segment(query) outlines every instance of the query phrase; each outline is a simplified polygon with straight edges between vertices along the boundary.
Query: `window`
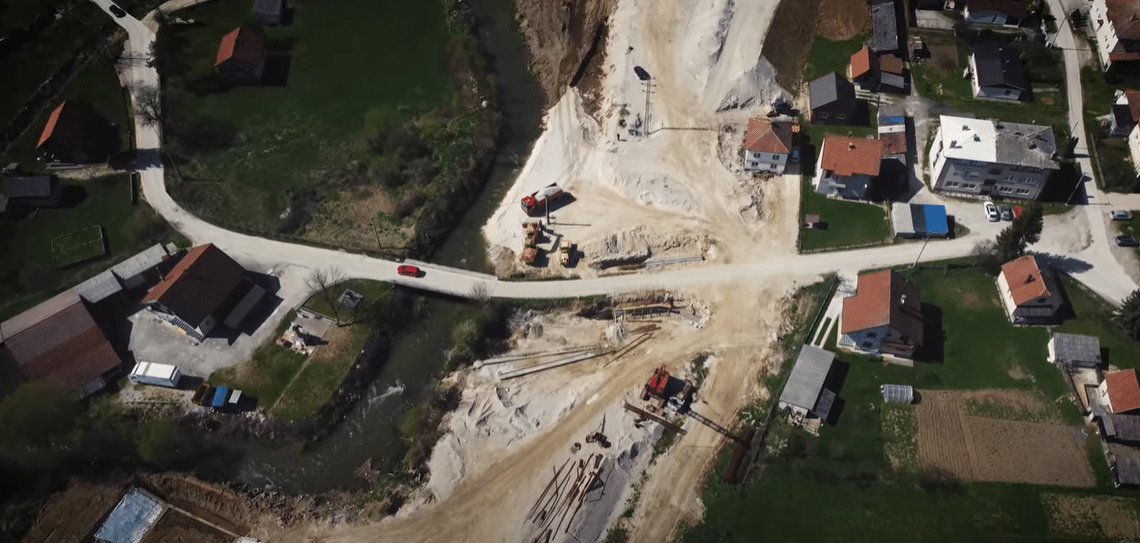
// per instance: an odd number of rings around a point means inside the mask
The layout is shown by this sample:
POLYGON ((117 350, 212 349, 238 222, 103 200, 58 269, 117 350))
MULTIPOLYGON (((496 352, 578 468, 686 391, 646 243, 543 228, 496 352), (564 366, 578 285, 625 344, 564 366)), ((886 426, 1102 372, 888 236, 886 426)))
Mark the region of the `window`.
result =
POLYGON ((906 335, 901 335, 899 339, 901 343, 909 343, 909 337, 906 335))
POLYGON ((872 343, 870 342, 864 342, 860 345, 865 349, 869 349, 872 348, 872 343))
POLYGON ((867 335, 868 338, 873 339, 877 337, 877 334, 874 332, 869 332, 867 335))
POLYGON ((848 117, 844 114, 838 114, 840 115, 836 115, 836 119, 839 120, 844 120, 848 117))
POLYGON ((990 168, 989 171, 989 175, 1000 175, 1002 172, 1000 168, 990 168))
POLYGON ((947 182, 947 187, 956 187, 960 186, 960 183, 953 181, 947 182))
POLYGON ((816 115, 821 119, 825 119, 829 118, 829 113, 825 112, 820 112, 816 115))
POLYGON ((1013 192, 1013 187, 1007 186, 1002 186, 1000 187, 999 188, 1000 192, 1004 192, 1008 193, 1009 192, 1013 192))
POLYGON ((1023 188, 1018 188, 1016 192, 1021 195, 1026 195, 1030 194, 1030 190, 1023 188))

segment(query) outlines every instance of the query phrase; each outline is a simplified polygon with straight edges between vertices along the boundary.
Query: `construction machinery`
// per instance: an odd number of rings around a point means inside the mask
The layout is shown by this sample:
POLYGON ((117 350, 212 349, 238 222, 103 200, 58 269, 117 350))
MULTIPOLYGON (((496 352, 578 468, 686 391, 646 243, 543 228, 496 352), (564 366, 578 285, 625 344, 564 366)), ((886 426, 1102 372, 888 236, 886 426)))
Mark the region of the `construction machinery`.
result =
POLYGON ((572 255, 576 249, 576 244, 570 243, 563 240, 563 241, 559 249, 559 258, 560 264, 564 267, 568 267, 570 263, 572 255))
POLYGON ((569 195, 561 187, 556 184, 551 184, 529 195, 523 197, 521 201, 522 209, 530 216, 540 215, 549 211, 549 206, 569 195))
POLYGON ((526 222, 522 224, 524 231, 524 246, 521 255, 521 260, 524 264, 533 265, 536 263, 539 253, 537 245, 542 234, 542 225, 538 222, 526 222))
POLYGON ((643 389, 641 397, 642 401, 648 401, 652 398, 656 398, 663 399, 665 391, 669 381, 669 374, 664 366, 659 366, 650 377, 643 389))

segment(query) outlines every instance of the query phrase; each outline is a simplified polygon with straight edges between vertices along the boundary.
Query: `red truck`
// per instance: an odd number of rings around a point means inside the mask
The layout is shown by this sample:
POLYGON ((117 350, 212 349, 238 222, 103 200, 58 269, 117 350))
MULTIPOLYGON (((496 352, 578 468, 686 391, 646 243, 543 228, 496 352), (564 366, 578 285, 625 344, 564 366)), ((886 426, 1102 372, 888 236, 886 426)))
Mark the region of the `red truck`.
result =
POLYGON ((546 212, 549 206, 568 195, 563 189, 556 184, 551 184, 529 195, 523 197, 521 201, 522 209, 530 216, 540 215, 546 212))

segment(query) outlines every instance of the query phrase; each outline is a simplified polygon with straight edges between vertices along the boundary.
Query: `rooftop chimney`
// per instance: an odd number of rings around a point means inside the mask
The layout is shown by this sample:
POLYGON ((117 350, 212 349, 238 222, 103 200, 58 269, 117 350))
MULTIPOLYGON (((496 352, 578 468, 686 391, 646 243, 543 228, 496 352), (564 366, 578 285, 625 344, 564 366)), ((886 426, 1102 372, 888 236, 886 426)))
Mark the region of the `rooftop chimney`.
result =
POLYGON ((848 144, 848 148, 849 150, 853 150, 855 149, 855 145, 854 142, 849 142, 848 144))
POLYGON ((1025 278, 1024 283, 1027 284, 1034 282, 1034 276, 1030 274, 1027 274, 1025 278))

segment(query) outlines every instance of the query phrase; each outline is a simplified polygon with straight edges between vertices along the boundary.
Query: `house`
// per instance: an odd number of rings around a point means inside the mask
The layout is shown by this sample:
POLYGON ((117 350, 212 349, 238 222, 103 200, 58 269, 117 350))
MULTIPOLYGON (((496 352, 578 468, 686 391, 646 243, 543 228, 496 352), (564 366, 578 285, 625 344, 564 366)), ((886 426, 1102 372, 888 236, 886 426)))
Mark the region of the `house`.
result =
POLYGON ((929 166, 933 182, 933 190, 961 195, 984 196, 996 195, 1006 198, 1033 200, 1038 198, 1053 172, 1060 168, 1054 156, 1058 147, 1051 127, 942 115, 929 152, 929 166))
POLYGON ((1114 136, 1127 137, 1136 127, 1140 119, 1140 91, 1132 90, 1117 90, 1115 100, 1110 111, 1110 122, 1109 133, 1114 136))
POLYGON ((841 348, 871 355, 891 355, 903 358, 913 358, 915 352, 923 343, 924 327, 919 290, 896 272, 890 269, 860 275, 857 280, 855 295, 843 299, 840 321, 840 338, 838 344, 841 348))
POLYGON ((810 122, 817 124, 851 124, 855 122, 858 109, 854 86, 844 78, 833 72, 812 81, 809 85, 809 103, 811 111, 810 122))
POLYGON ((909 143, 907 135, 907 125, 906 114, 901 108, 889 106, 882 106, 878 113, 878 138, 883 146, 882 156, 883 160, 896 160, 906 165, 909 152, 909 143))
POLYGON ((287 10, 285 0, 254 0, 252 8, 252 13, 254 21, 259 24, 265 26, 279 26, 285 24, 286 20, 287 10))
POLYGON ((1131 63, 1140 60, 1140 0, 1093 0, 1088 19, 1095 34, 1097 43, 1096 52, 1103 67, 1107 70, 1120 63, 1131 63))
POLYGON ((831 197, 859 200, 866 199, 872 180, 879 175, 882 157, 882 144, 876 139, 856 138, 828 135, 824 139, 817 163, 813 186, 816 192, 831 197))
POLYGON ((224 79, 231 82, 248 84, 261 82, 264 72, 264 67, 267 55, 266 37, 261 31, 251 26, 242 26, 228 33, 221 38, 216 56, 215 67, 216 72, 224 79))
POLYGON ((883 54, 879 56, 879 91, 907 94, 907 89, 904 64, 901 58, 893 54, 883 54))
POLYGON ((1093 336, 1063 333, 1056 332, 1047 344, 1048 361, 1053 364, 1064 367, 1093 368, 1099 367, 1102 361, 1101 354, 1101 349, 1098 337, 1093 336))
POLYGON ((1134 413, 1140 411, 1140 383, 1137 379, 1137 373, 1135 369, 1107 373, 1097 389, 1095 401, 1100 407, 1093 412, 1101 412, 1105 414, 1117 414, 1134 413))
POLYGON ((1026 18, 1028 14, 1024 0, 967 0, 962 14, 963 18, 968 25, 985 25, 1019 27, 1026 18))
POLYGON ((1057 283, 1051 273, 1040 265, 1036 255, 1027 255, 1004 264, 997 279, 997 285, 1003 306, 1011 323, 1018 325, 1048 324, 1058 322, 1063 301, 1057 283))
POLYGON ((969 56, 968 68, 973 96, 977 98, 995 100, 1018 101, 1030 99, 1030 87, 1025 76, 1024 69, 1017 51, 1009 45, 987 40, 976 44, 973 53, 969 56))
POLYGON ((947 238, 950 233, 948 216, 944 205, 911 204, 894 202, 891 207, 892 226, 896 237, 925 239, 930 238, 947 238))
POLYGON ((858 85, 861 89, 870 92, 878 91, 879 81, 879 59, 878 55, 873 54, 868 46, 864 45, 861 49, 852 54, 849 60, 848 76, 852 82, 858 85))
POLYGON ((894 0, 871 0, 871 34, 868 44, 871 51, 877 54, 898 52, 900 48, 900 41, 898 27, 898 19, 894 0))
POLYGON ((73 293, 66 293, 55 297, 5 322, 0 329, 0 357, 5 357, 17 367, 21 381, 49 381, 76 390, 81 397, 86 397, 104 388, 114 374, 120 372, 121 360, 92 316, 85 302, 73 293))
POLYGON ((60 197, 62 191, 57 178, 53 175, 31 175, 5 174, 0 182, 0 192, 4 197, 0 204, 0 212, 4 212, 8 206, 13 206, 17 205, 28 208, 35 208, 52 207, 58 205, 60 197))
POLYGON ((197 341, 201 341, 220 324, 232 329, 238 326, 262 297, 264 290, 254 284, 248 279, 244 268, 214 245, 208 244, 190 249, 171 269, 164 279, 149 290, 143 300, 144 305, 162 319, 172 324, 197 341))
POLYGON ((117 147, 116 135, 112 127, 84 102, 71 100, 60 103, 50 114, 42 130, 36 145, 40 158, 49 164, 57 165, 98 163, 104 161, 117 147))
POLYGON ((768 173, 783 174, 789 159, 793 154, 793 139, 794 133, 798 132, 799 125, 788 121, 774 121, 756 117, 749 120, 745 134, 743 167, 745 171, 756 173, 768 173))
POLYGON ((824 386, 834 363, 834 353, 811 345, 804 345, 801 349, 778 401, 778 408, 790 410, 796 419, 811 417, 826 420, 836 397, 835 393, 824 386))

